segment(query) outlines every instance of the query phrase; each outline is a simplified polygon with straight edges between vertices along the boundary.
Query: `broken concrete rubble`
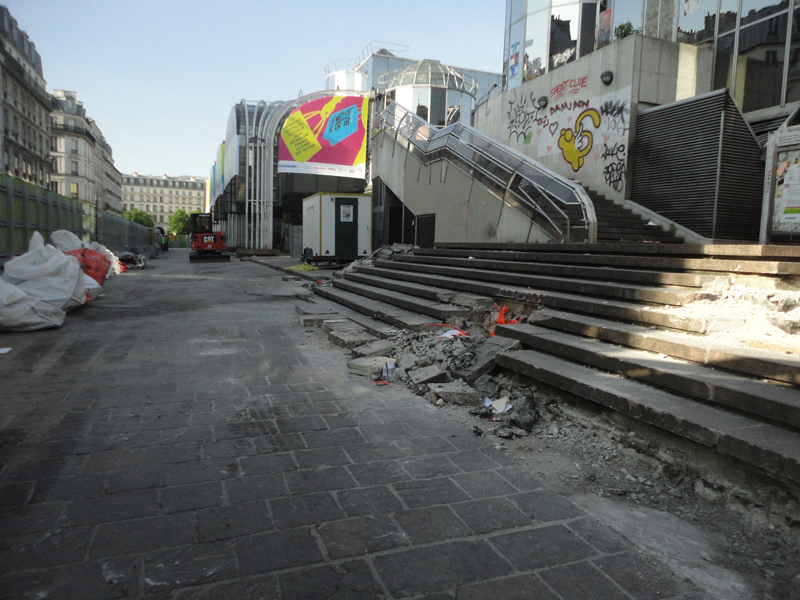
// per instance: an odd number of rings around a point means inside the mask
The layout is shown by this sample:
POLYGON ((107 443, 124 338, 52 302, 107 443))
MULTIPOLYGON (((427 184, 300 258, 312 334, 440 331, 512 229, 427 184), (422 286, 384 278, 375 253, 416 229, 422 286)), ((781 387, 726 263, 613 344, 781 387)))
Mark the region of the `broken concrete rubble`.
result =
POLYGON ((480 399, 480 393, 473 389, 463 381, 457 380, 450 383, 430 383, 428 386, 430 391, 437 399, 441 399, 445 402, 450 404, 469 405, 475 405, 480 399))
POLYGON ((388 340, 378 340, 367 344, 359 346, 353 349, 353 354, 358 357, 362 357, 378 355, 384 355, 389 353, 394 349, 395 345, 394 343, 388 340))
POLYGON ((409 372, 408 375, 414 384, 419 385, 434 383, 444 383, 449 380, 449 376, 446 370, 440 366, 435 364, 424 367, 421 367, 409 372))
POLYGON ((414 250, 420 247, 407 244, 393 244, 391 245, 385 245, 374 251, 368 256, 360 258, 352 262, 342 269, 334 272, 332 276, 335 278, 341 278, 344 273, 351 272, 358 266, 368 266, 372 265, 375 259, 390 259, 395 255, 406 255, 411 254, 414 250))
POLYGON ((400 366, 407 370, 412 369, 416 366, 419 360, 414 354, 406 353, 399 356, 396 362, 397 366, 400 366))
POLYGON ((334 313, 326 313, 324 314, 311 314, 301 315, 299 318, 300 324, 305 327, 321 327, 325 321, 332 320, 344 320, 345 316, 334 313))
POLYGON ((375 341, 377 339, 372 335, 363 330, 357 331, 343 331, 336 330, 328 332, 328 337, 330 341, 346 348, 351 348, 375 341))
POLYGON ((473 348, 472 352, 474 357, 468 366, 454 370, 453 375, 471 383, 480 376, 486 374, 494 368, 495 364, 494 360, 497 353, 511 351, 519 349, 522 345, 516 340, 499 336, 495 336, 487 339, 473 348))
POLYGON ((368 357, 364 357, 352 359, 347 362, 347 367, 353 371, 362 373, 367 376, 371 376, 382 372, 384 365, 388 362, 393 362, 393 359, 381 356, 370 356, 368 357))

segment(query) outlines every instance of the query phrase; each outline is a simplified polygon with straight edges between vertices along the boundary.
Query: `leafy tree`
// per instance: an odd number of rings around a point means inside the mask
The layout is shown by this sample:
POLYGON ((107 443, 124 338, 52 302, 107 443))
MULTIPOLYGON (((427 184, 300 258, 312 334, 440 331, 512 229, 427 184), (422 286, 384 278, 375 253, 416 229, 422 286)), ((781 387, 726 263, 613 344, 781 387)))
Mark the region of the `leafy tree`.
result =
POLYGON ((634 28, 631 22, 624 22, 617 26, 614 31, 615 39, 619 40, 640 32, 639 28, 634 28))
MULTIPOLYGON (((179 235, 187 235, 191 233, 190 215, 182 209, 179 209, 169 217, 168 228, 170 232, 179 235)), ((191 214, 197 214, 201 211, 195 211, 191 214)))
POLYGON ((144 211, 136 209, 131 209, 133 210, 123 212, 123 218, 127 219, 134 222, 142 225, 146 227, 151 228, 154 226, 154 222, 152 218, 149 214, 144 211))

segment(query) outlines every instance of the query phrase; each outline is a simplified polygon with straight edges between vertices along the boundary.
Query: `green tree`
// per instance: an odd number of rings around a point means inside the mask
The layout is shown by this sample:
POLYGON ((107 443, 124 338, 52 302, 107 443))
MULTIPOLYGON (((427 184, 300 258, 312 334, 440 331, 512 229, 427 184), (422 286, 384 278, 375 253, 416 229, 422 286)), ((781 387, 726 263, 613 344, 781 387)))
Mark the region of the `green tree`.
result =
POLYGON ((634 28, 631 22, 624 22, 617 26, 614 31, 615 39, 619 40, 640 32, 640 29, 634 28))
POLYGON ((146 227, 151 228, 154 226, 154 222, 151 216, 147 213, 141 210, 135 209, 131 209, 133 210, 123 212, 123 218, 127 219, 134 222, 142 225, 146 227))
MULTIPOLYGON (((186 235, 191 233, 190 215, 182 209, 179 209, 169 217, 168 228, 170 232, 179 235, 186 235)), ((195 211, 191 214, 196 214, 200 211, 195 211)))

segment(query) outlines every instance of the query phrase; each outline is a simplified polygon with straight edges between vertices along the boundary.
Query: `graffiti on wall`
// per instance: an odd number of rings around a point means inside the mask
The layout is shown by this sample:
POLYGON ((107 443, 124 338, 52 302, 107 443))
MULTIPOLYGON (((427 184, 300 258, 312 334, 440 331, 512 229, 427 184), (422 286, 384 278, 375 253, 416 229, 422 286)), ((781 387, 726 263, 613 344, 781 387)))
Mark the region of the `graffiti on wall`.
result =
POLYGON ((509 101, 508 116, 508 126, 509 138, 519 142, 521 139, 523 144, 529 144, 539 116, 540 109, 536 106, 536 102, 532 93, 528 94, 518 94, 514 91, 509 101))
POLYGON ((624 180, 627 155, 626 145, 621 143, 616 143, 610 144, 604 141, 604 150, 602 157, 604 163, 603 174, 606 185, 619 192, 624 191, 624 180))
POLYGON ((572 173, 580 173, 589 177, 595 172, 597 179, 616 192, 624 192, 627 158, 628 137, 630 130, 630 110, 631 88, 627 88, 597 97, 588 97, 586 77, 566 79, 550 89, 549 104, 544 108, 540 108, 536 99, 538 94, 534 92, 522 93, 516 90, 511 96, 507 106, 509 144, 534 145, 536 158, 558 157, 567 163, 572 173))
POLYGON ((564 158, 571 166, 574 172, 578 172, 584 163, 584 157, 591 152, 593 145, 593 134, 588 129, 593 125, 595 129, 600 126, 601 118, 597 110, 591 108, 582 112, 576 120, 575 129, 565 128, 561 130, 558 145, 564 158), (584 130, 584 122, 587 126, 587 130, 584 130))

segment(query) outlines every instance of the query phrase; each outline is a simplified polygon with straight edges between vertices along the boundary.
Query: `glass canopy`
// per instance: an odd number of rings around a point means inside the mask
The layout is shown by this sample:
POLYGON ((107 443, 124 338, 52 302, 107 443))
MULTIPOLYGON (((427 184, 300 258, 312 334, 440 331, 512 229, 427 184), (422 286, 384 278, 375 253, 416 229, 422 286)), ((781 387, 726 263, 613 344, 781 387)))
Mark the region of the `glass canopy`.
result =
POLYGON ((450 67, 442 64, 438 61, 426 59, 408 67, 384 74, 379 79, 379 83, 384 86, 387 91, 403 86, 413 85, 455 90, 475 97, 478 87, 477 81, 471 76, 461 73, 450 67))

